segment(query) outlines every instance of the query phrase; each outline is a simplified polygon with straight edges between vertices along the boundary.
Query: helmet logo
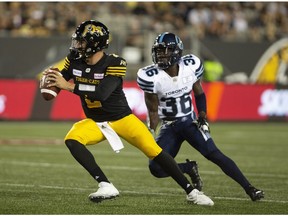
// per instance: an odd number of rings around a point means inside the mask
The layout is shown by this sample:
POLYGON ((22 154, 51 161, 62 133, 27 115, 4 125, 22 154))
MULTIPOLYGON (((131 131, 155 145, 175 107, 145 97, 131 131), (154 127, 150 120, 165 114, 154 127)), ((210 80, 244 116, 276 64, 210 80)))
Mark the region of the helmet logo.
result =
POLYGON ((93 34, 95 33, 97 35, 103 36, 104 34, 101 27, 100 26, 96 26, 92 24, 88 24, 90 25, 86 25, 84 30, 82 36, 85 37, 87 33, 93 34))

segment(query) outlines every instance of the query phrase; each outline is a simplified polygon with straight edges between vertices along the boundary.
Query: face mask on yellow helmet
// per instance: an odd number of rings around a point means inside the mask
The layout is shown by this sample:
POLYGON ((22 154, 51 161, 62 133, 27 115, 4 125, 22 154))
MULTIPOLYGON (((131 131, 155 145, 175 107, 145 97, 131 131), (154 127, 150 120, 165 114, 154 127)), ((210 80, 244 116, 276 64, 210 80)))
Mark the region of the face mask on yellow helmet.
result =
POLYGON ((108 48, 109 42, 109 31, 107 27, 102 23, 98 21, 94 20, 90 20, 88 21, 82 22, 76 29, 74 33, 72 35, 72 41, 70 49, 70 54, 72 58, 77 59, 83 58, 87 58, 99 51, 108 48))

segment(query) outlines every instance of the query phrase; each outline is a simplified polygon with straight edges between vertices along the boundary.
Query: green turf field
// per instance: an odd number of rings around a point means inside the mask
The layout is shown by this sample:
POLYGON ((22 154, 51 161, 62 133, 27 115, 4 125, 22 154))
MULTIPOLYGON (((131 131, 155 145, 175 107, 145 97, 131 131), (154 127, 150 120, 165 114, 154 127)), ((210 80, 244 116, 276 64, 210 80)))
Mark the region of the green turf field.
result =
POLYGON ((125 148, 118 154, 114 153, 106 142, 101 143, 96 146, 89 147, 107 175, 120 192, 121 196, 114 200, 103 202, 99 204, 93 203, 88 200, 88 194, 96 191, 97 185, 90 176, 72 157, 62 140, 72 123, 66 122, 51 123, 47 122, 0 122, 0 214, 88 214, 190 214, 288 214, 288 161, 287 157, 288 149, 288 123, 218 123, 211 124, 212 135, 220 149, 234 160, 254 185, 264 190, 266 194, 265 199, 259 202, 252 202, 239 185, 226 176, 217 166, 208 161, 185 143, 176 159, 178 161, 183 161, 187 158, 198 160, 200 173, 204 182, 204 192, 214 200, 215 205, 211 207, 198 206, 186 203, 185 194, 175 182, 168 178, 164 179, 158 179, 150 175, 147 165, 147 160, 143 153, 125 143, 125 148))

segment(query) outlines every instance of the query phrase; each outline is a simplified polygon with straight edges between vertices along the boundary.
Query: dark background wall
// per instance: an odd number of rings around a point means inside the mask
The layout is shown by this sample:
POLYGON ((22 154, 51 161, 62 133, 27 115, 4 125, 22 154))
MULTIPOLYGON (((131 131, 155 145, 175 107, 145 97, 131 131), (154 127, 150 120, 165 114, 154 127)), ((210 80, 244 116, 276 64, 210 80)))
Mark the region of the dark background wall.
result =
POLYGON ((249 76, 252 71, 262 55, 267 50, 271 43, 267 42, 263 42, 259 43, 244 41, 246 42, 225 42, 217 39, 211 40, 207 39, 202 41, 202 54, 204 54, 205 50, 209 50, 210 54, 212 53, 225 67, 225 74, 229 74, 237 72, 245 72, 249 76))
MULTIPOLYGON (((33 78, 46 67, 65 57, 69 53, 70 38, 63 37, 41 38, 13 38, 5 37, 0 39, 0 78, 33 78)), ((270 44, 266 42, 259 43, 225 42, 215 39, 217 40, 207 40, 199 41, 200 49, 199 57, 211 56, 221 62, 224 67, 224 75, 228 75, 237 72, 245 72, 249 76, 261 56, 269 46, 270 44)), ((140 62, 132 67, 128 60, 128 66, 127 79, 135 79, 135 70, 147 64, 152 64, 150 59, 140 62)), ((111 44, 107 52, 114 52, 121 55, 123 47, 121 44, 116 42, 111 44)), ((193 52, 193 47, 187 45, 185 52, 189 53, 193 52)))

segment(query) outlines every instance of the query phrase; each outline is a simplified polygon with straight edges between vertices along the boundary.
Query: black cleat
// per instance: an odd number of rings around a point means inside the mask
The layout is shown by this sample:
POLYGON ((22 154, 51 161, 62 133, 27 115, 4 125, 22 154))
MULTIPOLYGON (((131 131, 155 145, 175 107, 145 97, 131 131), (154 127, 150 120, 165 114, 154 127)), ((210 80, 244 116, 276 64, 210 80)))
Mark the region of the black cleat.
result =
POLYGON ((248 194, 252 201, 256 201, 261 199, 264 198, 264 191, 258 189, 250 185, 248 189, 246 191, 247 195, 248 194))
POLYGON ((192 161, 188 159, 186 159, 186 162, 191 164, 192 165, 192 169, 191 170, 188 174, 190 176, 193 186, 200 191, 202 190, 203 184, 203 183, 200 176, 198 172, 198 166, 196 162, 197 161, 192 161))

